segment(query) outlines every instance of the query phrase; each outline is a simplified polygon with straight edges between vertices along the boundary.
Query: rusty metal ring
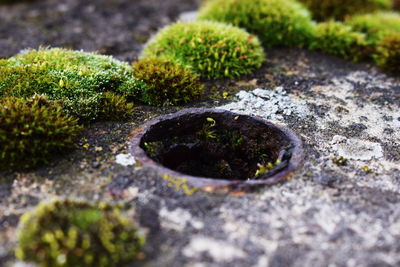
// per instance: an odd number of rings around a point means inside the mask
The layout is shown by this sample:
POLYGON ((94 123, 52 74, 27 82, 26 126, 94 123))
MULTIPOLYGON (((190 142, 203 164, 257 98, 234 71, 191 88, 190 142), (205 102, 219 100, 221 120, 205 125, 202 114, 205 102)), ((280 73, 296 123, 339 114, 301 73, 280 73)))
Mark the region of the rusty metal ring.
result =
POLYGON ((225 189, 229 191, 237 191, 249 189, 258 186, 263 186, 272 185, 285 180, 289 178, 295 170, 302 166, 304 151, 303 153, 302 143, 299 137, 292 131, 286 128, 272 124, 272 123, 257 117, 239 114, 220 109, 193 109, 182 110, 176 113, 158 117, 146 123, 132 132, 130 141, 129 150, 138 163, 156 170, 157 173, 163 176, 175 177, 173 179, 183 180, 192 187, 201 189, 207 191, 213 191, 225 189), (244 180, 234 179, 223 179, 216 177, 200 177, 182 173, 164 166, 150 157, 143 148, 144 141, 150 137, 155 140, 164 138, 171 132, 178 132, 187 131, 190 124, 199 119, 203 120, 208 117, 215 118, 229 128, 230 125, 247 129, 255 129, 249 126, 264 127, 263 131, 271 131, 271 135, 277 142, 289 144, 279 149, 279 154, 280 164, 269 171, 261 175, 256 179, 248 179, 244 180))

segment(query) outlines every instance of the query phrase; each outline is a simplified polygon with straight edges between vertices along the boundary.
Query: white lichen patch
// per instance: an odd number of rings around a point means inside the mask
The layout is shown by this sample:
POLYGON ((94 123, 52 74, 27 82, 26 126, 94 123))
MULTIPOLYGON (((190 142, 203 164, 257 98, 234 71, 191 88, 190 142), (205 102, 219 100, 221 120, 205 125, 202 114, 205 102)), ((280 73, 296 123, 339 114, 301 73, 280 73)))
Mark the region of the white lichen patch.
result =
MULTIPOLYGON (((356 196, 348 196, 350 203, 344 204, 333 197, 335 189, 323 189, 310 182, 299 179, 295 179, 288 183, 268 188, 262 193, 255 196, 253 200, 242 209, 230 210, 228 204, 224 204, 219 210, 221 211, 220 218, 230 220, 231 217, 246 218, 240 222, 243 226, 251 225, 250 230, 247 235, 235 240, 236 243, 245 244, 249 241, 264 251, 263 255, 255 266, 267 266, 276 254, 281 255, 295 246, 292 244, 304 244, 308 252, 300 255, 302 264, 294 266, 325 266, 326 258, 331 253, 350 259, 358 266, 365 260, 360 250, 373 249, 379 242, 395 246, 400 230, 398 220, 400 216, 400 211, 389 215, 388 223, 377 217, 371 215, 371 211, 361 210, 356 196), (359 240, 356 247, 351 240, 359 240), (320 254, 315 254, 311 251, 319 251, 320 254), (265 207, 265 203, 269 204, 267 210, 265 207)), ((383 260, 389 264, 395 264, 400 258, 395 250, 385 252, 380 255, 383 260)), ((336 263, 342 259, 335 259, 336 263)))
POLYGON ((237 101, 220 107, 220 109, 224 109, 243 114, 254 115, 274 121, 283 121, 284 115, 296 115, 302 117, 304 117, 310 113, 308 108, 305 102, 292 96, 289 96, 285 90, 281 87, 278 87, 272 90, 263 89, 259 88, 249 92, 241 91, 237 94, 237 101))
POLYGON ((337 135, 333 137, 331 144, 334 151, 340 156, 344 157, 348 159, 360 160, 365 161, 373 159, 373 158, 378 159, 383 157, 383 151, 382 147, 379 143, 375 143, 364 140, 357 139, 351 138, 349 139, 343 136, 337 135))
POLYGON ((379 138, 388 137, 396 139, 400 142, 400 123, 398 119, 400 115, 397 107, 388 103, 384 106, 369 102, 364 103, 361 105, 356 103, 357 98, 364 97, 371 97, 371 95, 365 96, 354 93, 354 84, 351 82, 356 82, 367 88, 375 87, 376 88, 388 88, 394 85, 389 81, 383 82, 381 77, 371 78, 366 72, 355 72, 350 74, 343 79, 333 79, 331 85, 323 86, 318 86, 311 88, 314 92, 318 93, 321 97, 310 99, 306 102, 320 105, 322 104, 331 107, 326 113, 324 119, 318 119, 316 125, 322 129, 326 129, 330 122, 340 122, 341 126, 347 127, 355 123, 362 123, 366 128, 361 134, 366 136, 379 138))
POLYGON ((225 217, 225 222, 223 226, 224 231, 225 231, 232 240, 235 239, 239 239, 248 236, 250 230, 250 226, 245 222, 232 218, 228 220, 225 217))
POLYGON ((116 163, 117 163, 123 166, 131 166, 135 164, 136 164, 136 162, 133 156, 129 154, 118 154, 116 157, 116 163))
POLYGON ((227 242, 204 236, 193 236, 188 245, 183 249, 183 255, 190 258, 201 258, 203 253, 207 253, 216 262, 220 263, 246 257, 246 253, 241 249, 233 245, 229 242, 227 242))
POLYGON ((159 212, 159 213, 161 220, 161 226, 166 229, 178 231, 183 231, 185 227, 187 227, 189 224, 196 229, 201 229, 205 226, 204 225, 201 221, 199 221, 192 217, 190 213, 188 211, 181 208, 178 208, 174 210, 170 211, 167 208, 163 207, 159 212))

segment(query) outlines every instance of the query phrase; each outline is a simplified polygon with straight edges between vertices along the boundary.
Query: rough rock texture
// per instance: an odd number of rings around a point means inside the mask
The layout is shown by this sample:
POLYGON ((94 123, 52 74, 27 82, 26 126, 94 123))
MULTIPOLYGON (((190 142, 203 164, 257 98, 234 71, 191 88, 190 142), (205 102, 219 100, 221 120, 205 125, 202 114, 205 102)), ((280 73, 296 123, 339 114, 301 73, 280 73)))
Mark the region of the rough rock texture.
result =
MULTIPOLYGON (((305 166, 289 181, 272 187, 264 188, 243 195, 196 193, 189 195, 170 181, 157 176, 152 170, 131 165, 134 161, 125 155, 129 133, 144 121, 159 115, 172 112, 185 107, 157 108, 139 106, 128 123, 99 122, 89 127, 82 136, 74 153, 54 161, 54 165, 26 173, 0 173, 0 266, 12 266, 15 262, 12 249, 16 241, 16 228, 20 214, 33 208, 39 201, 65 197, 128 203, 126 210, 148 233, 148 242, 145 249, 146 259, 134 265, 148 266, 400 266, 400 78, 389 76, 366 64, 354 64, 327 55, 301 50, 276 50, 267 51, 267 63, 254 74, 235 81, 224 80, 207 83, 208 93, 198 102, 186 107, 221 107, 239 112, 260 116, 291 128, 303 139, 306 151, 305 166), (348 160, 345 165, 340 164, 340 156, 348 160)), ((91 50, 98 49, 129 61, 139 54, 141 43, 133 37, 139 33, 149 37, 157 28, 176 19, 181 11, 196 9, 195 1, 179 0, 93 1, 86 6, 84 1, 71 0, 64 3, 49 0, 4 7, 0 7, 0 52, 3 57, 9 56, 23 48, 40 44, 64 45, 91 50)))

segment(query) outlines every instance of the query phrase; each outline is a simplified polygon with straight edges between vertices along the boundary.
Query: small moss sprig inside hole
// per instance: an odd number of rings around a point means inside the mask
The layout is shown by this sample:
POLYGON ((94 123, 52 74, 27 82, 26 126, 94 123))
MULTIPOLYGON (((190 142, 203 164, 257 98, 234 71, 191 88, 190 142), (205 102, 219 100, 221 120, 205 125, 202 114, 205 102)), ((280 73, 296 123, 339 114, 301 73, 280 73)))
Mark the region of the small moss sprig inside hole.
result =
POLYGON ((282 163, 280 162, 282 161, 278 160, 273 163, 272 162, 268 162, 260 164, 261 163, 257 164, 258 168, 255 174, 256 177, 268 172, 269 171, 273 170, 274 168, 280 164, 282 163))
POLYGON ((257 37, 239 28, 221 23, 205 21, 187 23, 179 22, 164 28, 145 46, 142 57, 166 57, 175 61, 180 65, 188 68, 202 77, 211 79, 220 78, 233 78, 248 73, 261 66, 264 61, 264 52, 257 37))
POLYGON ((68 200, 61 200, 48 203, 42 203, 34 210, 26 213, 21 217, 18 236, 18 244, 15 252, 18 259, 34 262, 42 266, 114 266, 124 266, 133 261, 141 255, 141 249, 144 244, 144 238, 133 223, 126 218, 122 216, 119 208, 103 203, 93 205, 85 202, 68 200))
POLYGON ((217 137, 216 132, 212 129, 216 126, 216 122, 213 118, 209 117, 207 119, 206 117, 206 121, 203 126, 203 127, 199 132, 198 130, 197 134, 200 139, 201 140, 205 140, 216 139, 217 137))

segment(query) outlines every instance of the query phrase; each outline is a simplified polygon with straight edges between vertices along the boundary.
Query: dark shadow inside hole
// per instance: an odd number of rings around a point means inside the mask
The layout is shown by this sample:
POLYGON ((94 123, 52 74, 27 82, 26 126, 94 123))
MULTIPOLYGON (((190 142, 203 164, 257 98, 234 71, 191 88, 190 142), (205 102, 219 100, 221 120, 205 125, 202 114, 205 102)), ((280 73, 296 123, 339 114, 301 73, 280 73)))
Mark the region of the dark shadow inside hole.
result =
POLYGON ((140 145, 151 159, 168 168, 188 175, 233 180, 257 179, 268 173, 274 174, 285 166, 290 159, 290 140, 281 129, 264 121, 253 117, 226 112, 215 113, 207 112, 205 113, 191 113, 170 119, 163 120, 154 125, 144 134, 140 145))

